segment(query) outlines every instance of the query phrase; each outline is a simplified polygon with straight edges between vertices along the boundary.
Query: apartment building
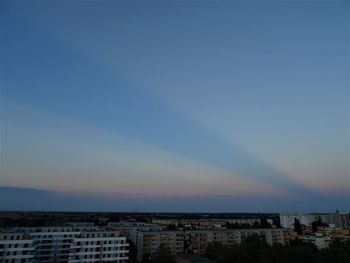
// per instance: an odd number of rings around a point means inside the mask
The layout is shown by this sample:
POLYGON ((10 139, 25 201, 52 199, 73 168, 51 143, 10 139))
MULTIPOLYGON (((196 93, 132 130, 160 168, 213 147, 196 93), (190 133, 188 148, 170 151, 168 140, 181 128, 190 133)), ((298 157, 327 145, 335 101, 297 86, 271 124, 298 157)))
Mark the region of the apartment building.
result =
POLYGON ((109 228, 119 232, 121 236, 125 236, 127 239, 131 241, 137 246, 138 235, 139 231, 159 231, 164 230, 167 228, 164 226, 150 223, 138 222, 110 222, 108 225, 109 228))
POLYGON ((340 220, 342 228, 345 229, 350 230, 350 214, 340 214, 340 220))
POLYGON ((301 237, 303 241, 303 242, 315 244, 314 245, 319 249, 327 248, 330 244, 331 242, 331 238, 330 236, 326 236, 320 233, 316 233, 313 235, 306 235, 301 237))
POLYGON ((126 237, 120 237, 119 234, 120 233, 103 231, 101 232, 82 232, 75 236, 71 245, 69 253, 68 263, 87 262, 127 262, 128 258, 128 248, 129 244, 126 243, 126 237))
POLYGON ((138 235, 137 248, 137 258, 140 262, 145 256, 149 256, 157 251, 157 250, 161 245, 166 247, 175 255, 180 254, 184 254, 184 231, 139 231, 138 235))
POLYGON ((73 263, 78 262, 82 263, 95 262, 107 262, 122 263, 127 262, 129 252, 126 237, 121 237, 117 231, 106 231, 93 228, 85 228, 81 230, 77 228, 65 227, 44 227, 42 228, 28 228, 16 229, 20 234, 14 234, 5 232, 0 235, 0 247, 1 263, 18 263, 22 262, 45 263, 49 263, 53 262, 60 263, 73 263))
POLYGON ((71 245, 73 241, 74 237, 81 233, 77 231, 73 231, 73 229, 68 227, 63 227, 47 228, 43 228, 25 229, 33 241, 34 253, 34 262, 46 263, 55 262, 68 262, 69 254, 71 245))
MULTIPOLYGON (((217 219, 213 218, 215 219, 152 219, 152 223, 156 224, 165 225, 172 225, 179 226, 181 225, 185 227, 193 227, 197 229, 203 230, 221 227, 226 225, 226 223, 242 225, 249 225, 260 224, 262 219, 258 218, 233 218, 221 219, 217 219)), ((271 219, 267 219, 267 222, 272 225, 273 224, 273 220, 271 219)))
POLYGON ((289 229, 293 229, 294 227, 294 223, 297 218, 302 225, 309 226, 310 226, 313 221, 315 221, 315 217, 313 215, 307 214, 280 214, 280 223, 281 227, 289 229))
POLYGON ((342 214, 337 211, 336 213, 323 213, 301 214, 280 214, 280 223, 282 227, 291 229, 294 227, 294 223, 295 219, 298 219, 302 225, 309 226, 311 226, 311 223, 317 220, 322 219, 320 220, 324 223, 330 224, 328 225, 338 228, 346 229, 350 229, 350 219, 349 214, 342 214))
POLYGON ((284 229, 233 229, 235 230, 227 229, 219 229, 215 230, 185 230, 163 231, 140 231, 138 235, 137 250, 137 258, 140 262, 145 257, 147 257, 156 252, 158 248, 162 245, 166 247, 175 255, 193 254, 198 255, 202 255, 204 254, 209 243, 214 242, 218 242, 226 245, 239 244, 251 235, 256 234, 263 235, 270 246, 275 243, 279 243, 285 245, 289 243, 289 239, 288 230, 284 229))
POLYGON ((33 240, 29 239, 24 233, 13 232, 15 233, 8 232, 6 233, 0 233, 0 263, 29 263, 33 262, 33 256, 34 249, 32 244, 33 240))

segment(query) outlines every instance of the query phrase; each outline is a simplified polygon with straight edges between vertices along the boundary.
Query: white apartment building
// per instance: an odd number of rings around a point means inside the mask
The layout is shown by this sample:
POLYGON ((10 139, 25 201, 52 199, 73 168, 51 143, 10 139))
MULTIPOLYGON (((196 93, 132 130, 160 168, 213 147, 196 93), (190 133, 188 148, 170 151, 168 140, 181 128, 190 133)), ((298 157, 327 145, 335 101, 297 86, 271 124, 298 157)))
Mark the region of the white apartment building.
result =
POLYGON ((34 250, 32 244, 33 240, 29 239, 22 233, 0 233, 0 263, 28 263, 33 262, 33 252, 34 250))
MULTIPOLYGON (((213 218, 207 219, 175 219, 177 218, 164 219, 160 218, 162 219, 152 219, 152 223, 157 224, 164 225, 168 225, 172 224, 176 226, 178 226, 181 224, 185 226, 194 226, 198 228, 199 229, 206 229, 224 226, 226 225, 226 223, 242 225, 253 225, 256 223, 260 224, 262 219, 258 218, 230 218, 220 219, 222 218, 217 219, 213 218)), ((273 224, 273 220, 271 219, 267 219, 267 223, 273 224)))
POLYGON ((343 228, 342 224, 342 220, 341 219, 342 215, 339 213, 323 213, 321 214, 312 214, 315 218, 315 220, 319 219, 323 222, 338 228, 343 228))
POLYGON ((311 226, 311 223, 319 219, 324 223, 326 223, 337 228, 350 229, 350 221, 349 214, 341 214, 339 212, 335 213, 323 213, 315 214, 317 213, 309 214, 280 214, 280 223, 283 228, 293 229, 294 225, 294 219, 298 219, 302 225, 311 226))
POLYGON ((350 230, 350 214, 340 214, 340 217, 341 225, 343 229, 347 229, 350 230))
POLYGON ((32 240, 33 240, 34 251, 34 262, 46 263, 55 262, 68 262, 68 260, 71 244, 73 243, 74 237, 80 234, 80 232, 71 230, 73 228, 65 227, 56 227, 48 228, 43 228, 27 229, 32 240))
POLYGON ((43 228, 25 228, 19 229, 17 234, 3 232, 0 236, 0 263, 50 263, 54 262, 59 263, 73 263, 77 262, 81 263, 102 262, 125 263, 128 259, 128 244, 125 237, 121 237, 117 231, 102 231, 95 228, 84 228, 82 231, 76 228, 64 227, 47 227, 43 228))
POLYGON ((326 236, 320 233, 316 233, 315 235, 307 235, 303 236, 303 241, 308 243, 312 243, 313 244, 319 249, 327 248, 332 241, 330 236, 326 236))
POLYGON ((299 220, 299 222, 303 225, 310 226, 313 221, 315 221, 315 217, 314 215, 306 214, 280 214, 280 221, 281 227, 289 229, 293 229, 294 227, 294 225, 295 219, 299 220))
POLYGON ((114 232, 105 232, 83 232, 78 235, 74 238, 73 243, 70 248, 69 258, 68 263, 93 262, 107 262, 122 263, 127 262, 128 258, 128 248, 129 244, 126 243, 126 237, 120 237, 118 233, 114 232))

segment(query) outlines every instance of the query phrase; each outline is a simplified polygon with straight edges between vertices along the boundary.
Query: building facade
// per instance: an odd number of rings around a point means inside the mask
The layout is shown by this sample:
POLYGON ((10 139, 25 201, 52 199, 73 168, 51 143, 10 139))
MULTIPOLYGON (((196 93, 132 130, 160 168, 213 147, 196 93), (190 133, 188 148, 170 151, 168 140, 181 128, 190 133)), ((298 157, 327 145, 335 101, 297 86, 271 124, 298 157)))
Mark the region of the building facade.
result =
POLYGON ((61 263, 80 263, 103 262, 124 263, 128 261, 128 244, 125 237, 120 236, 118 231, 108 231, 91 228, 85 228, 81 230, 76 228, 64 227, 54 227, 46 228, 28 228, 18 229, 18 233, 2 232, 0 236, 0 262, 3 263, 61 263))
POLYGON ((118 233, 112 232, 108 232, 104 231, 102 232, 83 232, 74 237, 73 241, 70 247, 68 263, 89 262, 127 262, 128 258, 128 245, 125 237, 120 237, 118 233))
POLYGON ((319 220, 324 223, 328 224, 331 226, 338 228, 346 229, 350 229, 350 219, 349 214, 342 214, 338 212, 336 213, 324 213, 302 214, 280 214, 280 223, 283 228, 286 228, 291 229, 294 227, 294 223, 295 219, 299 220, 301 224, 307 226, 311 226, 312 222, 319 220))
POLYGON ((218 229, 216 230, 185 230, 163 231, 140 231, 138 235, 137 250, 137 258, 140 262, 146 257, 148 257, 155 253, 160 246, 164 246, 168 248, 173 255, 183 255, 187 254, 204 255, 209 243, 218 242, 227 245, 239 244, 251 235, 256 234, 264 236, 266 241, 269 245, 273 245, 275 243, 279 243, 286 246, 289 242, 288 230, 284 229, 218 229))
POLYGON ((0 233, 0 263, 29 263, 33 262, 34 252, 33 244, 33 240, 29 238, 23 233, 17 232, 12 233, 9 232, 5 233, 0 233))

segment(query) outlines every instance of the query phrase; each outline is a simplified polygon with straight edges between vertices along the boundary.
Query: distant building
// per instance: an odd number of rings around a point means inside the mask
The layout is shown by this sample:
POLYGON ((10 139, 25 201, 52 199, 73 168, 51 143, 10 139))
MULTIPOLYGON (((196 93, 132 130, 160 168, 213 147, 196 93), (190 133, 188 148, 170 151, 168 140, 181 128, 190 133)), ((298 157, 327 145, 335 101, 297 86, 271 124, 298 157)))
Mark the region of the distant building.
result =
MULTIPOLYGON (((157 224, 163 225, 168 226, 166 225, 171 225, 196 228, 197 229, 203 230, 215 228, 224 227, 228 222, 229 224, 246 225, 252 226, 255 224, 260 224, 262 219, 258 218, 225 218, 221 219, 221 218, 217 219, 213 218, 207 219, 186 219, 168 218, 164 219, 160 218, 162 219, 152 219, 152 223, 157 224)), ((274 220, 270 219, 266 219, 267 222, 272 225, 274 220)))
POLYGON ((65 224, 67 225, 65 226, 76 228, 90 228, 94 227, 94 222, 69 222, 65 224))
POLYGON ((281 227, 291 229, 295 228, 294 227, 294 223, 296 219, 303 225, 310 226, 313 221, 315 221, 315 217, 314 215, 306 214, 280 214, 280 221, 281 227))
POLYGON ((342 228, 345 229, 350 230, 350 214, 340 214, 340 219, 342 228))
POLYGON ((322 222, 330 225, 337 228, 350 229, 350 221, 349 214, 341 214, 338 212, 336 213, 323 213, 301 214, 280 214, 280 223, 283 228, 286 228, 291 229, 294 227, 294 223, 295 219, 298 219, 302 225, 309 226, 311 226, 312 222, 316 221, 320 219, 322 222))
POLYGON ((167 227, 155 224, 140 222, 111 222, 107 225, 114 230, 119 232, 121 236, 125 236, 128 240, 132 241, 135 245, 137 248, 138 233, 141 231, 159 231, 167 229, 165 228, 167 227))

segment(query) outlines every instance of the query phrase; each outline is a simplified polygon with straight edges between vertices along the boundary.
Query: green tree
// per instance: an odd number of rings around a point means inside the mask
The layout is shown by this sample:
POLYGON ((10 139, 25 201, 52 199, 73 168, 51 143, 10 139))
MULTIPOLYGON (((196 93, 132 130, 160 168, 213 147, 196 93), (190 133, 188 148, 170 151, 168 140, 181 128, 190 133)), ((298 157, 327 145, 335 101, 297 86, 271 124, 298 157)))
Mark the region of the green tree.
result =
POLYGON ((246 239, 243 243, 230 246, 224 245, 218 242, 214 242, 208 245, 206 253, 207 257, 212 259, 219 263, 281 263, 333 263, 342 262, 350 263, 350 241, 340 242, 342 241, 334 241, 327 249, 318 250, 314 244, 302 242, 302 240, 296 240, 292 242, 287 247, 280 244, 275 244, 271 247, 266 242, 264 236, 254 234, 246 239))
POLYGON ((175 224, 169 224, 168 226, 167 224, 167 229, 170 230, 176 230, 177 228, 175 224))
POLYGON ((303 233, 302 226, 299 220, 300 219, 295 218, 294 221, 294 231, 298 233, 298 235, 301 235, 303 233))
POLYGON ((156 253, 151 256, 151 263, 175 263, 175 257, 168 248, 162 245, 158 248, 158 249, 156 253))
POLYGON ((217 260, 219 255, 223 252, 224 248, 224 245, 222 243, 218 242, 212 242, 208 244, 205 255, 209 258, 215 260, 217 260))
POLYGON ((318 219, 311 223, 312 227, 312 231, 315 232, 317 232, 318 231, 318 227, 326 227, 330 226, 326 223, 324 223, 321 221, 321 217, 318 217, 318 219))
POLYGON ((127 243, 129 243, 129 261, 127 262, 132 263, 138 262, 137 261, 137 254, 136 247, 133 241, 129 239, 127 239, 127 243))

